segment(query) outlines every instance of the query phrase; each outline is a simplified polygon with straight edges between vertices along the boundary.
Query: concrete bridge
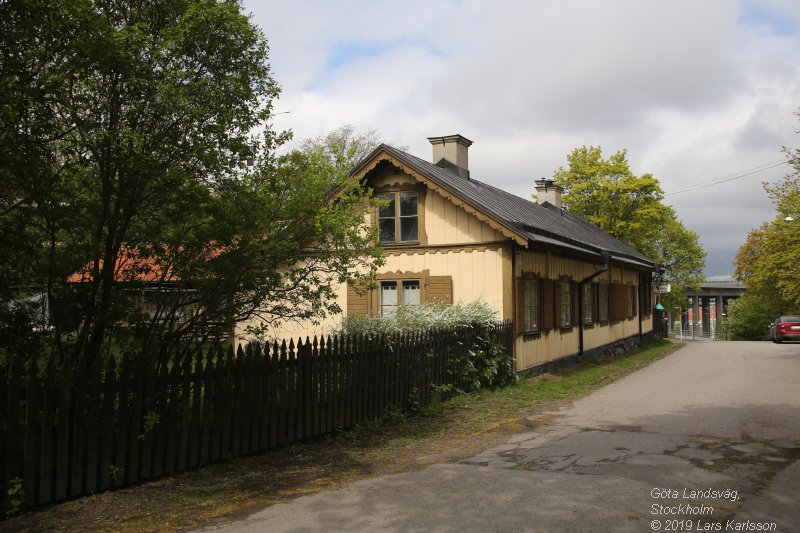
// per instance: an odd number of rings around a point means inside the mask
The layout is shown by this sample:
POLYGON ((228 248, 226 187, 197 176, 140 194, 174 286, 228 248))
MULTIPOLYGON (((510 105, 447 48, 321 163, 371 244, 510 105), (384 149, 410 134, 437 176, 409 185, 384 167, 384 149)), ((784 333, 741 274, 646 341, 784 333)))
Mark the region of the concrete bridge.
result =
POLYGON ((685 294, 691 299, 691 305, 689 309, 683 310, 680 317, 681 329, 684 335, 705 338, 714 338, 728 316, 728 307, 730 302, 742 296, 746 289, 745 285, 731 276, 710 276, 700 286, 700 290, 696 292, 689 292, 685 294))

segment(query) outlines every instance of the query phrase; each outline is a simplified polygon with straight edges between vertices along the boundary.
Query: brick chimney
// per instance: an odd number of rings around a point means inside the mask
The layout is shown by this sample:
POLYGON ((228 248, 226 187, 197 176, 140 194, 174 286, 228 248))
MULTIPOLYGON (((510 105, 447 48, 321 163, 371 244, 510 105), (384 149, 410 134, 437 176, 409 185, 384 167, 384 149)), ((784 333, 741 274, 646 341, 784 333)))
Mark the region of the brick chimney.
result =
POLYGON ((555 185, 553 179, 542 179, 535 181, 536 186, 537 204, 542 205, 546 202, 555 207, 560 209, 562 205, 561 195, 564 189, 561 187, 555 185))
POLYGON ((466 179, 469 179, 468 158, 468 149, 473 142, 458 134, 440 137, 429 137, 428 139, 433 148, 433 163, 438 166, 446 169, 466 179))

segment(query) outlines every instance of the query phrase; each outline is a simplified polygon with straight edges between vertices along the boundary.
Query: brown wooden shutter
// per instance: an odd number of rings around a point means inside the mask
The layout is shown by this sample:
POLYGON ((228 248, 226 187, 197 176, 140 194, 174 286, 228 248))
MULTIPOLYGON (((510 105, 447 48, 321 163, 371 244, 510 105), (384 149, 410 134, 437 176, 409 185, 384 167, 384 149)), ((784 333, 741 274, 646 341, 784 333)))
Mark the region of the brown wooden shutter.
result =
POLYGON ((430 276, 426 279, 428 280, 426 302, 433 302, 449 304, 453 304, 453 285, 452 276, 430 276))
POLYGON ((573 326, 577 326, 581 317, 582 312, 579 308, 579 300, 580 298, 578 293, 579 287, 578 283, 574 282, 570 282, 571 291, 572 297, 572 319, 571 323, 573 326))
POLYGON ((555 308, 554 301, 554 293, 553 280, 547 279, 541 279, 541 296, 542 300, 541 313, 541 317, 540 317, 543 329, 553 329, 554 327, 555 308))
POLYGON ((632 312, 632 316, 637 316, 638 312, 639 289, 639 286, 631 286, 632 296, 632 305, 633 309, 632 312))
POLYGON ((626 285, 617 283, 612 283, 609 288, 610 305, 609 316, 611 320, 623 320, 627 318, 627 301, 628 289, 626 285))
POLYGON ((593 315, 592 318, 592 322, 595 323, 599 321, 600 314, 599 309, 599 283, 592 283, 592 295, 593 299, 592 306, 592 311, 593 315))
POLYGON ((523 318, 522 308, 524 304, 524 290, 522 278, 515 278, 516 286, 516 298, 515 321, 515 330, 517 334, 524 332, 524 328, 522 324, 523 318))
POLYGON ((555 328, 559 328, 562 326, 561 321, 561 284, 559 280, 555 280, 553 281, 554 319, 554 324, 555 328))
POLYGON ((369 314, 369 303, 370 291, 363 286, 355 287, 349 284, 348 283, 347 292, 347 316, 365 316, 369 314))

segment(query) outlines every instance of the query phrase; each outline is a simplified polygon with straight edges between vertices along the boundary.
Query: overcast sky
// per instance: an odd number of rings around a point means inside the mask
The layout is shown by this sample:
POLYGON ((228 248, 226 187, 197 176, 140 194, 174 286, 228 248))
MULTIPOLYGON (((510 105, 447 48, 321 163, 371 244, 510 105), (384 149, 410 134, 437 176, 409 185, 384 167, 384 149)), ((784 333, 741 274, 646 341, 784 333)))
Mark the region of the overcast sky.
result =
MULTIPOLYGON (((375 1, 244 0, 245 9, 269 37, 273 75, 283 90, 276 107, 275 128, 293 130, 296 139, 318 136, 349 122, 362 132, 375 128, 389 143, 408 147, 411 154, 430 160, 432 151, 426 137, 459 133, 472 140, 469 161, 472 177, 530 199, 534 180, 551 176, 576 146, 599 145, 607 156, 625 147, 634 173, 653 173, 668 194, 702 183, 741 175, 783 160, 782 146, 800 147, 796 112, 800 107, 800 3, 796 0, 738 1, 562 1, 375 1)), ((776 181, 790 170, 780 164, 722 184, 666 197, 686 226, 698 233, 708 255, 706 274, 730 274, 733 257, 750 229, 774 217, 773 207, 762 188, 762 181, 776 181)))

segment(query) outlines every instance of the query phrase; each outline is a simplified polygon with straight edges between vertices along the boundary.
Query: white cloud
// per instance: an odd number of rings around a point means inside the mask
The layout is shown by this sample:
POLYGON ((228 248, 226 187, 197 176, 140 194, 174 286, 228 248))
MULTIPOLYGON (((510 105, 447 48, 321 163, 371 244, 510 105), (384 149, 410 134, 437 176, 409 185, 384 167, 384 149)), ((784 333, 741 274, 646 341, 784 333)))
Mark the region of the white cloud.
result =
MULTIPOLYGON (((469 157, 473 176, 529 198, 533 179, 551 175, 576 145, 601 145, 607 155, 626 147, 634 171, 654 173, 669 192, 779 159, 781 146, 798 146, 796 111, 800 105, 800 4, 789 0, 758 2, 703 1, 643 2, 635 0, 598 2, 454 1, 259 2, 248 0, 244 2, 270 40, 272 69, 284 91, 276 110, 292 113, 275 117, 275 126, 293 129, 297 138, 317 136, 348 122, 363 130, 372 128, 421 157, 431 157, 426 136, 460 133, 475 141, 469 157)), ((699 233, 710 254, 709 274, 722 273, 751 228, 772 217, 772 208, 759 182, 778 178, 786 167, 669 198, 688 227, 699 233)))

